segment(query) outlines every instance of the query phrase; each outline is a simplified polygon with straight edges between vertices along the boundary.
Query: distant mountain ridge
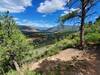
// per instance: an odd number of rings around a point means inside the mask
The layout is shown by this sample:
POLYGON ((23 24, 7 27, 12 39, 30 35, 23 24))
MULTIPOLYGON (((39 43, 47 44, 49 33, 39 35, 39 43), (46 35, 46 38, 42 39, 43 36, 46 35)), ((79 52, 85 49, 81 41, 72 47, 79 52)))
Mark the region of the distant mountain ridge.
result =
POLYGON ((75 25, 77 26, 73 25, 74 26, 68 25, 64 25, 64 27, 63 28, 59 26, 52 27, 47 29, 47 32, 55 32, 66 31, 64 30, 69 31, 78 31, 79 30, 79 26, 75 25))
POLYGON ((39 32, 39 30, 34 27, 30 26, 22 25, 18 25, 18 28, 23 32, 39 32))
POLYGON ((36 27, 23 25, 18 25, 18 28, 23 32, 54 32, 67 31, 78 31, 79 30, 79 26, 75 26, 74 24, 74 26, 68 25, 64 25, 64 26, 63 30, 60 26, 50 27, 52 28, 42 27, 36 27))

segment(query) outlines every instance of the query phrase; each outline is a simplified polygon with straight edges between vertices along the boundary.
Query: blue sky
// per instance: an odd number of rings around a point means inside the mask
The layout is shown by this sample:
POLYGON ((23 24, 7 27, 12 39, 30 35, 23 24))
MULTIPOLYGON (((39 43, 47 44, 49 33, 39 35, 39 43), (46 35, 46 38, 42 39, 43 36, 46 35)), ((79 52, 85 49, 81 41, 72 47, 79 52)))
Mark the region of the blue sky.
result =
MULTIPOLYGON (((10 11, 10 16, 11 14, 19 25, 28 25, 42 27, 50 27, 58 25, 58 17, 65 14, 68 14, 69 9, 65 7, 66 5, 66 1, 68 2, 69 0, 0 0, 0 12, 4 12, 8 10, 10 11)), ((95 16, 94 14, 92 18, 91 16, 87 19, 91 21, 95 21, 95 20, 99 15, 100 17, 100 3, 98 3, 92 11, 96 11, 97 13, 95 16)), ((76 3, 71 9, 70 7, 70 11, 74 11, 78 9, 78 3, 76 3)), ((71 21, 69 21, 65 23, 66 25, 73 24, 73 22, 71 21)), ((77 21, 78 20, 74 21, 77 22, 77 21)))

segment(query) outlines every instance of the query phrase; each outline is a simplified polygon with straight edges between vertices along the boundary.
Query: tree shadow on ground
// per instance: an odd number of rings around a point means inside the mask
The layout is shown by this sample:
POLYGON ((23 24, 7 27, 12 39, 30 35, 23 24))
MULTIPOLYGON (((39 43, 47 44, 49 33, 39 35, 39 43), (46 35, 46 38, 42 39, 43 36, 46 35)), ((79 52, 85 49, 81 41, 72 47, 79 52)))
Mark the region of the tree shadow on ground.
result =
POLYGON ((85 60, 77 60, 77 58, 72 59, 74 60, 68 61, 62 61, 58 59, 59 60, 47 60, 47 59, 43 61, 43 62, 38 65, 41 66, 34 71, 41 73, 39 74, 41 75, 95 75, 95 72, 93 64, 92 64, 85 60))
POLYGON ((95 65, 96 71, 96 75, 100 75, 100 44, 96 44, 94 45, 90 45, 88 49, 90 51, 88 52, 92 54, 90 55, 95 54, 96 59, 95 60, 95 65))

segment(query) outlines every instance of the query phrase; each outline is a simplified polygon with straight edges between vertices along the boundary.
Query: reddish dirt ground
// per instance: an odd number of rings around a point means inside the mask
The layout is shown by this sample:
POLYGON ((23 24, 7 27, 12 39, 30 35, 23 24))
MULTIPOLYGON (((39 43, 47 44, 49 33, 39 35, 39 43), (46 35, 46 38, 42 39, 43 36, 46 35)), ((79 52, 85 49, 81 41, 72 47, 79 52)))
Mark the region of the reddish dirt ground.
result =
POLYGON ((58 61, 56 60, 64 61, 68 61, 72 60, 73 57, 78 57, 78 60, 86 60, 94 65, 95 65, 95 67, 91 69, 92 71, 92 69, 95 70, 95 73, 91 75, 100 75, 100 57, 99 52, 96 52, 92 51, 94 52, 91 51, 87 52, 83 50, 84 51, 80 50, 71 48, 69 49, 67 49, 63 51, 60 51, 58 54, 45 58, 42 59, 37 62, 34 63, 34 62, 27 65, 28 69, 31 70, 37 70, 35 69, 40 68, 40 64, 44 62, 45 60, 52 61, 58 61))

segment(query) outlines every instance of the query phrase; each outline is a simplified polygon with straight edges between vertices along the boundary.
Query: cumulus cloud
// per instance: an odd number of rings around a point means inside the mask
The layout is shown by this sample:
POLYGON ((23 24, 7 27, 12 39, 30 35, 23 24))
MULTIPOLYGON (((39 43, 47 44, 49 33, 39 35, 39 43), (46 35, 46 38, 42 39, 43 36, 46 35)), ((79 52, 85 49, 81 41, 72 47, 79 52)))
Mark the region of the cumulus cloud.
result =
POLYGON ((44 2, 40 3, 40 5, 37 9, 38 12, 43 13, 49 13, 54 12, 58 10, 64 10, 65 9, 64 5, 65 7, 66 3, 67 2, 70 0, 45 0, 44 2))
POLYGON ((0 0, 0 11, 3 12, 8 11, 14 13, 16 13, 25 11, 26 7, 33 5, 32 4, 32 0, 0 0))

